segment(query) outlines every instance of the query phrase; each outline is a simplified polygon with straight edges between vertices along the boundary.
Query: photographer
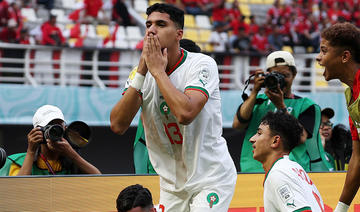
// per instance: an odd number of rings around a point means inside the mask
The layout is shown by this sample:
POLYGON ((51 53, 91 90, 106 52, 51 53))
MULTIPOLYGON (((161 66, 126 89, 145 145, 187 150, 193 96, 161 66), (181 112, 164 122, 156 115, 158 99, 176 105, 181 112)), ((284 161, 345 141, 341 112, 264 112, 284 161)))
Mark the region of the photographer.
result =
POLYGON ((44 105, 36 111, 33 117, 33 125, 34 127, 27 136, 28 140, 28 145, 27 152, 10 155, 4 167, 0 171, 0 176, 42 175, 48 175, 85 174, 101 174, 99 170, 94 166, 81 157, 78 153, 63 136, 63 133, 66 129, 64 117, 62 111, 57 107, 50 105, 44 105))
POLYGON ((261 163, 253 159, 252 152, 252 145, 249 140, 251 136, 255 134, 262 118, 267 112, 280 110, 289 113, 298 119, 304 128, 302 143, 293 149, 290 154, 290 158, 298 163, 307 171, 327 171, 331 168, 324 156, 325 154, 320 142, 319 128, 320 124, 320 107, 311 100, 294 95, 291 90, 292 84, 297 72, 295 65, 295 61, 293 57, 289 52, 283 51, 276 51, 268 55, 266 62, 266 71, 269 72, 265 75, 262 70, 255 71, 254 87, 250 95, 239 107, 234 117, 233 124, 233 128, 242 130, 246 129, 245 137, 242 146, 240 160, 240 166, 241 172, 264 172, 261 163), (258 94, 262 87, 266 87, 264 94, 258 94))

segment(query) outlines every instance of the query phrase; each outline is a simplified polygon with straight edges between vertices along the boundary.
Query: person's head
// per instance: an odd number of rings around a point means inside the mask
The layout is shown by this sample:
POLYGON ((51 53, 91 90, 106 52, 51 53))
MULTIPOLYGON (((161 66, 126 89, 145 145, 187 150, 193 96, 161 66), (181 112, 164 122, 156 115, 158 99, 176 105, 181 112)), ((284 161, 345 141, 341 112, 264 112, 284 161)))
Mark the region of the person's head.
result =
POLYGON ((266 71, 271 73, 272 72, 276 72, 281 74, 284 76, 285 84, 284 91, 287 92, 291 92, 291 87, 294 79, 297 73, 294 57, 293 58, 292 54, 286 51, 275 51, 268 55, 266 59, 266 71))
POLYGON ((289 154, 292 149, 300 143, 303 128, 296 118, 289 114, 279 111, 277 112, 269 112, 262 118, 261 123, 258 128, 257 133, 250 138, 253 148, 253 155, 254 159, 260 162, 264 163, 270 156, 274 155, 274 156, 278 155, 289 154))
POLYGON ((329 139, 331 138, 332 134, 332 128, 333 124, 330 120, 334 115, 334 110, 330 108, 326 108, 321 111, 321 122, 320 126, 319 131, 322 137, 323 137, 328 140, 329 139))
POLYGON ((194 52, 198 53, 201 52, 201 48, 193 41, 189 39, 181 39, 180 42, 180 47, 181 47, 186 50, 190 52, 194 52))
POLYGON ((50 11, 49 18, 49 22, 54 25, 56 24, 57 17, 55 13, 51 12, 50 11))
POLYGON ((62 112, 58 107, 51 105, 44 105, 39 108, 38 108, 33 117, 33 127, 45 127, 46 125, 53 124, 58 124, 63 126, 64 128, 65 126, 65 121, 64 116, 62 112))
POLYGON ((326 67, 323 74, 326 80, 328 81, 332 79, 340 79, 343 83, 345 80, 346 74, 348 67, 352 64, 360 64, 360 31, 357 27, 350 23, 338 23, 331 26, 327 28, 321 33, 320 52, 317 56, 316 59, 320 65, 326 67))
POLYGON ((148 15, 146 23, 146 36, 151 34, 156 35, 159 37, 161 48, 167 48, 171 47, 175 44, 178 47, 180 39, 181 40, 183 35, 184 21, 184 11, 178 8, 173 5, 167 4, 161 4, 157 3, 147 8, 146 14, 148 15))
POLYGON ((152 196, 149 190, 138 184, 134 185, 132 185, 127 187, 120 192, 118 196, 116 201, 116 205, 118 212, 150 212, 155 211, 153 206, 152 197, 152 196))

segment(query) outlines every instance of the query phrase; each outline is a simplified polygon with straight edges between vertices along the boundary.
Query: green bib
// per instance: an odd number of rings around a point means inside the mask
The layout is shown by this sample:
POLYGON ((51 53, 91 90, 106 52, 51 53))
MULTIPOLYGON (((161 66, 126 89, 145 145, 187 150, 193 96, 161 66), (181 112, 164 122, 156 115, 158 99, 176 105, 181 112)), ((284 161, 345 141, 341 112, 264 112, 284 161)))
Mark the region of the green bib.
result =
MULTIPOLYGON (((314 128, 312 133, 312 137, 306 140, 305 144, 300 144, 292 150, 289 156, 290 159, 298 163, 307 171, 329 171, 331 165, 326 163, 325 152, 321 144, 319 129, 321 118, 321 114, 320 107, 311 100, 307 98, 297 98, 293 99, 283 99, 289 113, 295 117, 298 118, 300 114, 314 104, 316 115, 314 128)), ((240 164, 241 172, 264 172, 263 168, 261 163, 253 159, 252 149, 252 145, 249 140, 257 131, 257 129, 260 124, 261 120, 267 112, 271 111, 275 112, 277 109, 268 97, 264 94, 259 94, 257 97, 257 101, 252 112, 252 116, 246 132, 242 147, 240 159, 240 164)))
MULTIPOLYGON (((24 161, 26 154, 27 153, 18 153, 16 154, 15 154, 8 156, 7 160, 4 166, 0 170, 0 176, 8 176, 9 174, 10 168, 13 163, 14 163, 20 166, 21 167, 24 161)), ((51 175, 47 169, 42 169, 38 168, 35 162, 34 162, 32 167, 32 171, 31 175, 51 175)), ((64 170, 64 169, 56 173, 56 175, 63 175, 72 174, 71 171, 72 170, 64 170)))

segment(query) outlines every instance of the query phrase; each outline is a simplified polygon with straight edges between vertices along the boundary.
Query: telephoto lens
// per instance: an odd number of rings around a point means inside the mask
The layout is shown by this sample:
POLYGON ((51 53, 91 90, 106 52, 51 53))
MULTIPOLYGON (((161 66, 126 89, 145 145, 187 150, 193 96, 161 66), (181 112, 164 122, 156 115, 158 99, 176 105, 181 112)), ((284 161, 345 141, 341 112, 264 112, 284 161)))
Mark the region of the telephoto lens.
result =
POLYGON ((6 153, 4 149, 0 147, 0 169, 3 167, 6 161, 7 157, 6 153))

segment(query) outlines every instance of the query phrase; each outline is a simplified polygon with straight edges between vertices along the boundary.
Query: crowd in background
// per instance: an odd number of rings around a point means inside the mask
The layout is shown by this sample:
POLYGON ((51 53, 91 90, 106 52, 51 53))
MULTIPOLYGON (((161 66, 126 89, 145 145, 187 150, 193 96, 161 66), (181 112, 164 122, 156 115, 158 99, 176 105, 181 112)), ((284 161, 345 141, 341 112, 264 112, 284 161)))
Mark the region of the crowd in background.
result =
MULTIPOLYGON (((336 22, 349 21, 360 27, 360 1, 343 0, 339 1, 329 0, 287 0, 283 1, 275 0, 273 4, 268 10, 265 20, 260 20, 254 15, 247 17, 242 14, 237 0, 230 3, 223 0, 166 0, 165 2, 173 4, 182 9, 188 14, 197 15, 208 15, 213 27, 209 42, 215 52, 256 52, 265 54, 272 51, 281 50, 285 46, 293 47, 300 46, 305 47, 306 52, 318 52, 320 31, 336 22)), ((62 45, 67 45, 67 40, 73 38, 77 39, 75 46, 81 47, 85 36, 80 29, 80 24, 108 24, 128 26, 137 24, 130 15, 125 0, 85 0, 67 15, 74 25, 66 32, 62 31, 57 24, 55 15, 50 12, 54 8, 55 0, 30 0, 26 1, 0 0, 0 41, 7 42, 25 44, 62 45), (38 8, 43 7, 49 11, 49 18, 39 25, 37 30, 27 28, 20 10, 28 7, 38 8), (104 11, 111 10, 110 14, 104 11)), ((114 39, 117 27, 112 35, 104 39, 104 46, 108 40, 114 39)))

